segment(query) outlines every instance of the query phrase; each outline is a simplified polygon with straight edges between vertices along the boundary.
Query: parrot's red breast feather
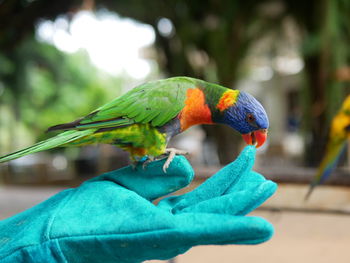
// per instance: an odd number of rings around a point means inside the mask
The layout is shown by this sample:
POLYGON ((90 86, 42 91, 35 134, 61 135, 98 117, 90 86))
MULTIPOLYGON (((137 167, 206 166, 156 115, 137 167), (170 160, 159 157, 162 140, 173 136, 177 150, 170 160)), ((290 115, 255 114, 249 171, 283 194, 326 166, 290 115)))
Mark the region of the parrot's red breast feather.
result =
POLYGON ((186 96, 185 106, 179 115, 180 122, 182 131, 194 125, 201 124, 212 124, 212 115, 210 110, 208 106, 205 101, 205 94, 198 88, 193 89, 188 89, 186 96))

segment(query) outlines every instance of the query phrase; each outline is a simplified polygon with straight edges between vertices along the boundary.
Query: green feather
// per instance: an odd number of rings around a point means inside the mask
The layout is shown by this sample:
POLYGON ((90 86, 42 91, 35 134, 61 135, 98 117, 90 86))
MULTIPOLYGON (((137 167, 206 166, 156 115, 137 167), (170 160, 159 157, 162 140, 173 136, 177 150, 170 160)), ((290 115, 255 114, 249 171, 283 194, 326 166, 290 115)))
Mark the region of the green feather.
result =
MULTIPOLYGON (((200 81, 195 79, 184 77, 176 77, 163 80, 145 83, 133 89, 96 110, 94 114, 90 114, 81 120, 79 124, 88 124, 93 122, 104 121, 113 118, 117 118, 121 117, 131 119, 136 123, 151 123, 151 125, 157 127, 163 125, 178 115, 182 109, 183 109, 186 97, 186 93, 189 88, 195 88, 200 85, 200 81)), ((83 128, 79 125, 79 129, 83 128)))
POLYGON ((39 142, 29 147, 10 154, 4 156, 0 158, 0 163, 5 162, 19 158, 26 155, 58 147, 73 141, 85 136, 95 133, 95 129, 89 129, 91 130, 77 131, 67 131, 49 139, 39 142))
POLYGON ((76 128, 80 130, 83 129, 90 129, 92 128, 97 129, 106 128, 117 127, 134 124, 136 122, 132 120, 127 118, 121 118, 119 119, 113 120, 109 120, 96 122, 81 124, 76 126, 76 128))

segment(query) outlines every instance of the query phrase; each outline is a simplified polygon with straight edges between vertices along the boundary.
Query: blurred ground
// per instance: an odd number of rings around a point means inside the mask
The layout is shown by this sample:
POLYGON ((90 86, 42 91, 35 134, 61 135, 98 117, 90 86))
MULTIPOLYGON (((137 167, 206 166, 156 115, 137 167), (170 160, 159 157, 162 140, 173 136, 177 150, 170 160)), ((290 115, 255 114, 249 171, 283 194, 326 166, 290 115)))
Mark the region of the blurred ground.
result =
POLYGON ((39 203, 47 199, 51 196, 64 189, 65 188, 59 187, 44 187, 40 186, 36 187, 14 186, 2 186, 0 189, 0 219, 4 219, 8 217, 18 213, 39 203))
MULTIPOLYGON (((275 235, 269 242, 255 246, 205 246, 193 248, 185 254, 175 258, 175 263, 218 262, 222 263, 235 262, 254 263, 263 261, 272 263, 313 262, 323 263, 329 262, 346 263, 350 262, 350 255, 348 251, 350 244, 350 215, 346 213, 350 212, 350 189, 342 187, 322 187, 316 190, 309 203, 305 204, 302 199, 307 188, 305 185, 280 185, 276 194, 258 210, 251 215, 264 217, 275 226, 275 235)), ((38 203, 63 189, 62 187, 30 187, 9 186, 0 188, 0 218, 3 219, 19 212, 38 203)), ((163 261, 149 261, 153 263, 163 261)))

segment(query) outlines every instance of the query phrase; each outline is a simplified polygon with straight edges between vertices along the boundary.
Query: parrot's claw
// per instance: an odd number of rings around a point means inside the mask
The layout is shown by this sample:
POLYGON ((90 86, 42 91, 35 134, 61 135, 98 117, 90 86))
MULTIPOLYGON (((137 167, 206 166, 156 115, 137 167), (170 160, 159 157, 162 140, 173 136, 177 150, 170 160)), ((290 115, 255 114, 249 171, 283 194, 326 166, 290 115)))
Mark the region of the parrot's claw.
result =
POLYGON ((147 168, 148 164, 154 161, 156 159, 154 157, 150 156, 149 155, 148 159, 143 162, 142 165, 143 170, 145 170, 147 168))
POLYGON ((136 171, 138 167, 142 165, 142 168, 145 169, 150 162, 154 161, 154 157, 149 156, 145 155, 147 156, 139 157, 135 157, 131 156, 131 165, 130 165, 133 171, 136 171))
POLYGON ((163 170, 165 174, 167 172, 165 171, 169 168, 170 164, 174 158, 176 154, 186 155, 189 154, 188 151, 181 150, 173 148, 169 148, 165 150, 165 153, 168 154, 167 160, 166 161, 163 166, 163 170))

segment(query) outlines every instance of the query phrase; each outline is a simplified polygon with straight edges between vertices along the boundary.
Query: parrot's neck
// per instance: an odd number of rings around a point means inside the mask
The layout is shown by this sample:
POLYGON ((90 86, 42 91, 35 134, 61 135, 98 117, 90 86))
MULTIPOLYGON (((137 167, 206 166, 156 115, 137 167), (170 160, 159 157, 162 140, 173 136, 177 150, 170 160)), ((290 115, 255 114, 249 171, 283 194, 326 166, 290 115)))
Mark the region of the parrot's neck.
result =
POLYGON ((211 103, 212 120, 216 123, 222 123, 226 124, 224 120, 225 120, 225 115, 228 109, 236 105, 240 92, 241 91, 237 90, 225 89, 224 91, 220 91, 222 92, 215 97, 218 99, 214 100, 216 101, 211 103))
POLYGON ((180 121, 180 130, 183 131, 194 125, 203 124, 211 124, 216 123, 218 118, 221 119, 221 117, 228 108, 233 106, 236 102, 239 94, 239 90, 234 90, 228 89, 217 85, 215 86, 200 87, 193 89, 188 89, 186 96, 185 105, 183 109, 178 116, 178 118, 180 121))

